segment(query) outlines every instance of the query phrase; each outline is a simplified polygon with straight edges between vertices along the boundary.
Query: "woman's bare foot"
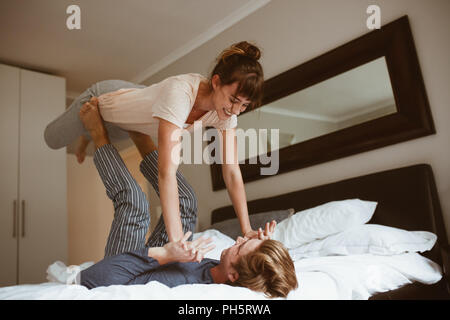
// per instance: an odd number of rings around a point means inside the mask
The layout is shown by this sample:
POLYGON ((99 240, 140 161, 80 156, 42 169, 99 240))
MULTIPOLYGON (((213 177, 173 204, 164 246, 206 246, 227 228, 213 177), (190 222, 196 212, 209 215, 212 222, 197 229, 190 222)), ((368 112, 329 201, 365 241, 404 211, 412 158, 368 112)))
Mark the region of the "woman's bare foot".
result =
POLYGON ((90 134, 97 149, 104 145, 110 143, 109 139, 100 114, 98 110, 98 105, 97 101, 90 100, 94 103, 87 102, 80 108, 79 116, 85 128, 90 134))
POLYGON ((75 155, 77 156, 77 160, 79 164, 83 163, 84 160, 86 155, 86 149, 90 141, 85 136, 81 135, 78 139, 76 144, 76 148, 75 155))

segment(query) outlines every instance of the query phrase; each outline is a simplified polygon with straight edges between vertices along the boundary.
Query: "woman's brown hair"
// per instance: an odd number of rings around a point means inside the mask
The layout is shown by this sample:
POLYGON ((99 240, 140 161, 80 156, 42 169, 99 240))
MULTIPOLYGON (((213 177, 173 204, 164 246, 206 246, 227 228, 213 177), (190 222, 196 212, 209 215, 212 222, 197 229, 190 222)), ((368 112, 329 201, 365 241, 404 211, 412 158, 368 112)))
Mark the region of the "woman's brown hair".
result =
POLYGON ((242 96, 251 101, 250 105, 250 109, 258 108, 261 104, 263 92, 264 75, 262 67, 258 61, 261 56, 261 52, 258 47, 246 41, 241 41, 243 42, 236 43, 224 50, 216 60, 217 63, 211 74, 210 79, 216 74, 220 77, 221 83, 223 85, 229 85, 235 82, 238 82, 236 96, 242 96))
POLYGON ((231 284, 248 288, 255 291, 264 292, 267 296, 272 298, 279 297, 286 297, 290 291, 298 287, 294 264, 287 250, 280 241, 273 240, 265 240, 256 250, 240 258, 237 263, 233 266, 239 275, 238 279, 231 284))

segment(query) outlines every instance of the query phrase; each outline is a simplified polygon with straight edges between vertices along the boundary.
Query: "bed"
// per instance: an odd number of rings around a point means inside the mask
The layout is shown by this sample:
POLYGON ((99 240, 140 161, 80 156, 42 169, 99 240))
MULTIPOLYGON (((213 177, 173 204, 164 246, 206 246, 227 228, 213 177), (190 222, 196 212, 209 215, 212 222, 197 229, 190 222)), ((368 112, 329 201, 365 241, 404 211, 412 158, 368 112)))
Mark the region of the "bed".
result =
MULTIPOLYGON (((328 184, 266 198, 259 199, 248 202, 249 214, 291 208, 298 211, 313 207, 331 201, 354 198, 370 200, 378 202, 375 213, 369 223, 389 226, 406 230, 420 230, 429 231, 437 235, 437 241, 431 250, 423 253, 422 255, 438 264, 444 270, 442 279, 436 283, 428 285, 415 280, 396 289, 372 294, 369 299, 449 299, 448 280, 448 250, 447 237, 440 204, 433 173, 431 166, 426 163, 409 166, 366 175, 328 184)), ((232 206, 225 206, 212 211, 212 225, 220 222, 233 217, 234 213, 232 206)))
MULTIPOLYGON (((300 287, 290 293, 286 299, 290 300, 413 299, 449 299, 445 265, 448 261, 447 238, 431 166, 425 164, 421 164, 358 177, 316 187, 247 202, 252 223, 257 223, 256 217, 269 217, 265 213, 269 212, 272 217, 278 220, 280 229, 303 212, 313 212, 310 208, 320 208, 330 203, 341 203, 348 200, 369 203, 377 202, 367 223, 305 244, 307 246, 329 240, 333 237, 345 235, 345 232, 377 225, 413 231, 420 230, 434 236, 432 244, 421 252, 403 252, 391 255, 381 255, 364 252, 353 254, 332 254, 307 257, 296 255, 298 248, 291 248, 290 253, 293 258, 300 287)), ((56 262, 47 269, 49 282, 40 284, 23 285, 0 288, 0 299, 166 299, 189 300, 261 300, 268 299, 261 293, 253 292, 245 288, 233 287, 223 284, 201 285, 182 285, 171 289, 155 281, 142 285, 100 287, 91 290, 67 281, 75 273, 90 264, 67 267, 60 262, 56 262)), ((207 255, 211 258, 219 258, 221 250, 233 244, 234 240, 225 231, 213 227, 234 222, 236 218, 232 206, 227 206, 212 210, 212 228, 194 234, 194 239, 203 235, 213 238, 216 248, 207 255)))

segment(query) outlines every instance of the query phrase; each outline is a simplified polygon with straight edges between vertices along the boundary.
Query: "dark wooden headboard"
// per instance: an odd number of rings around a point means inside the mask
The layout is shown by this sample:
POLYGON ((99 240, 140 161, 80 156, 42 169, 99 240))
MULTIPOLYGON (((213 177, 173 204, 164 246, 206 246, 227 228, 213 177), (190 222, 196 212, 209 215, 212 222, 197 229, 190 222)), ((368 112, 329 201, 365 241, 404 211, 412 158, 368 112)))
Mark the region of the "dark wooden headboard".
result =
MULTIPOLYGON (((370 174, 298 191, 250 201, 248 203, 249 214, 282 209, 294 208, 296 212, 323 204, 330 201, 358 198, 362 200, 377 201, 378 205, 373 217, 369 223, 385 225, 412 231, 429 231, 435 233, 438 237, 437 243, 431 251, 424 253, 425 256, 442 265, 440 246, 447 244, 447 237, 438 195, 431 166, 427 164, 419 164, 411 166, 370 174)), ((212 223, 236 217, 233 206, 227 206, 212 210, 212 223)))

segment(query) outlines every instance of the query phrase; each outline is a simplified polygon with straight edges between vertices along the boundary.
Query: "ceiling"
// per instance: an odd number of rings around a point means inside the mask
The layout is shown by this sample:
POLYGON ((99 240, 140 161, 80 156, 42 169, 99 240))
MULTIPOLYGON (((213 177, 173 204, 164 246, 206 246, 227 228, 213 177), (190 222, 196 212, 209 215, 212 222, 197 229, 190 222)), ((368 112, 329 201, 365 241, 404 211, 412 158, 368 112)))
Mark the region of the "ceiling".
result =
POLYGON ((119 0, 1 0, 0 5, 0 62, 65 77, 67 82, 67 96, 73 98, 97 81, 109 79, 120 79, 140 83, 211 39, 269 2, 269 0, 131 0, 127 1, 119 0), (80 9, 80 29, 69 30, 65 23, 74 12, 66 13, 67 8, 75 3, 80 9))
MULTIPOLYGON (((128 0, 0 0, 0 63, 64 77, 66 82, 67 105, 90 85, 101 80, 118 79, 140 83, 207 42, 270 2, 270 0, 128 0), (74 11, 66 12, 69 6, 76 4, 80 10, 80 29, 69 30, 67 23, 74 11)), ((124 141, 123 146, 118 145, 119 150, 130 146, 129 141, 124 141)), ((75 143, 66 148, 69 153, 74 153, 75 143)), ((87 153, 93 154, 92 146, 87 153)))

